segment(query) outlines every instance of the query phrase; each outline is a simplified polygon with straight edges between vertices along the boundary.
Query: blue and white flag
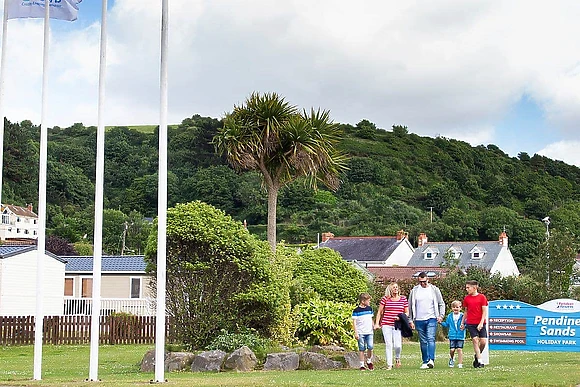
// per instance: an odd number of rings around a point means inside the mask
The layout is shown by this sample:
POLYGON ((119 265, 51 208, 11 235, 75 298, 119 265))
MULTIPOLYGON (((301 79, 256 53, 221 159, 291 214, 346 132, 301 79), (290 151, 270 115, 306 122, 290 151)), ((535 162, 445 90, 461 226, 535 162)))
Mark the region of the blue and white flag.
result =
POLYGON ((77 19, 78 9, 78 5, 83 0, 9 0, 8 4, 7 17, 9 19, 22 18, 44 18, 45 10, 45 3, 49 1, 50 9, 50 18, 69 21, 73 21, 77 19))

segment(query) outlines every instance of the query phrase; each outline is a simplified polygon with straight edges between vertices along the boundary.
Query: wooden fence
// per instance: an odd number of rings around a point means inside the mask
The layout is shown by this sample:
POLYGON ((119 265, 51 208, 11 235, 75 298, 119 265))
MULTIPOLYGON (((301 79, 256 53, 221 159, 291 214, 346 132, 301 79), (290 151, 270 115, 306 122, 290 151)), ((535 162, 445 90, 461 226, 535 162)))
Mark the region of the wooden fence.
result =
MULTIPOLYGON (((147 344, 155 342, 155 316, 112 316, 100 316, 99 334, 100 344, 147 344)), ((59 345, 64 344, 85 344, 90 343, 90 334, 91 316, 44 316, 43 343, 59 345)), ((0 345, 29 345, 34 344, 35 328, 34 316, 0 316, 0 345)), ((168 317, 165 326, 166 342, 172 342, 175 336, 172 322, 168 317)))

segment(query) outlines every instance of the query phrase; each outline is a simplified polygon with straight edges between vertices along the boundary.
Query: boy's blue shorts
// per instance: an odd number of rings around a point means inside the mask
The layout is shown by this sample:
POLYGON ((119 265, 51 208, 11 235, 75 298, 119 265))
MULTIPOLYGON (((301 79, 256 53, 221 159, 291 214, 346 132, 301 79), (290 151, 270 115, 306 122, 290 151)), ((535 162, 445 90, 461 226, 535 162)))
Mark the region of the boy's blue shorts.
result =
POLYGON ((464 348, 464 340, 456 340, 450 339, 450 349, 464 348))
POLYGON ((358 344, 359 351, 371 350, 374 348, 373 343, 373 335, 372 333, 370 334, 363 334, 359 335, 358 344))

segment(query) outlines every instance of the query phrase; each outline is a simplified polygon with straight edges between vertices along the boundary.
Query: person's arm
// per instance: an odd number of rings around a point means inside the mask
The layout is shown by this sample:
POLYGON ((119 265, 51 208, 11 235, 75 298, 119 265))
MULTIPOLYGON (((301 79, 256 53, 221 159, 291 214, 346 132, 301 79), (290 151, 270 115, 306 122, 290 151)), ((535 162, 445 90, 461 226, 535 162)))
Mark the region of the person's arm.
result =
POLYGON ((413 289, 410 291, 408 301, 408 306, 409 314, 408 312, 409 320, 409 325, 411 329, 415 329, 414 319, 416 311, 414 310, 413 305, 414 300, 413 299, 413 289))
POLYGON ((376 315, 374 328, 377 329, 381 328, 380 327, 380 321, 382 318, 382 317, 384 310, 384 305, 380 304, 379 305, 378 310, 376 315))
POLYGON ((487 319, 488 310, 488 306, 486 305, 484 306, 482 306, 482 316, 480 321, 477 327, 478 330, 480 330, 484 327, 483 326, 487 319))
POLYGON ((442 322, 445 316, 445 303, 442 296, 441 292, 437 286, 436 289, 436 294, 438 305, 439 312, 439 316, 437 316, 437 320, 438 322, 442 322))
POLYGON ((357 333, 356 326, 356 319, 354 316, 351 320, 354 333, 354 336, 357 341, 359 338, 358 331, 357 333))
POLYGON ((461 321, 460 328, 462 330, 464 330, 466 325, 466 318, 468 309, 466 305, 464 308, 464 314, 461 321))
POLYGON ((440 322, 441 326, 447 328, 450 326, 449 319, 449 315, 446 320, 440 322))

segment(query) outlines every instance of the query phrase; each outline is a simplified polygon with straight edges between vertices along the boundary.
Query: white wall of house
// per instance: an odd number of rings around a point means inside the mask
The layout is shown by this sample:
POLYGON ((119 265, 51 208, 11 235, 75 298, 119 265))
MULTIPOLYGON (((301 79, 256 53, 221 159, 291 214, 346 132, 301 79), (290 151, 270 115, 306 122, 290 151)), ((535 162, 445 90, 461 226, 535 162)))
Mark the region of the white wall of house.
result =
POLYGON ((23 216, 19 216, 11 212, 0 214, 0 240, 13 239, 37 239, 38 235, 38 219, 34 217, 23 216))
MULTIPOLYGON (((36 314, 37 278, 37 250, 31 251, 1 259, 0 260, 0 315, 7 316, 27 316, 36 314)), ((44 259, 43 315, 61 315, 63 311, 64 287, 64 275, 65 263, 45 254, 44 259)))
POLYGON ((506 247, 503 247, 500 252, 494 264, 491 269, 491 274, 498 272, 504 277, 509 276, 519 276, 520 273, 513 257, 510 250, 506 247))
MULTIPOLYGON (((152 297, 150 289, 151 276, 140 273, 125 273, 121 274, 115 273, 107 273, 103 272, 101 278, 101 298, 131 298, 131 284, 133 280, 138 280, 140 283, 140 287, 139 298, 148 298, 152 297)), ((65 298, 82 298, 82 285, 83 279, 92 279, 92 274, 67 274, 65 278, 71 278, 74 282, 73 286, 74 290, 73 295, 65 298)))
POLYGON ((414 253, 414 249, 407 239, 404 239, 397 247, 392 253, 386 261, 384 266, 406 266, 414 253))

